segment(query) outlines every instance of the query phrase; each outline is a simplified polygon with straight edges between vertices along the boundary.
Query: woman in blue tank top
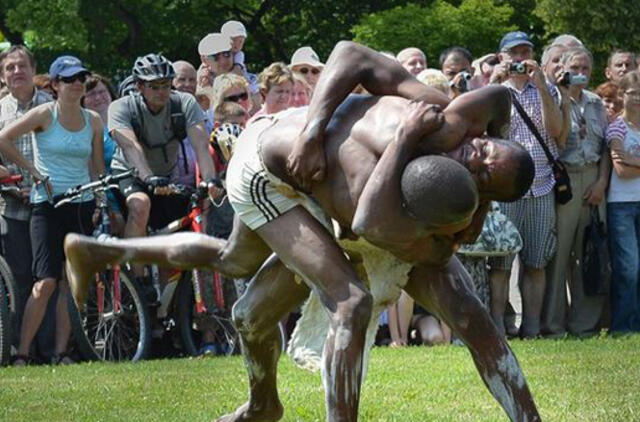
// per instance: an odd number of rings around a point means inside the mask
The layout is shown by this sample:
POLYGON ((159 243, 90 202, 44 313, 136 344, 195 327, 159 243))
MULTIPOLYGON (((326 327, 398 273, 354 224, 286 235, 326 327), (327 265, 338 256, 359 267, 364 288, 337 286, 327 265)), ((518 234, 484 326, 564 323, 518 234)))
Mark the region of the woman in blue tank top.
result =
POLYGON ((26 364, 31 343, 43 319, 50 296, 59 288, 56 318, 55 362, 72 363, 66 354, 70 325, 65 303, 69 291, 66 280, 62 280, 62 271, 64 259, 63 238, 68 232, 92 233, 92 217, 95 206, 93 197, 89 196, 54 209, 50 196, 63 193, 69 188, 86 183, 99 174, 104 174, 105 168, 104 164, 103 129, 100 117, 95 113, 81 107, 81 100, 85 92, 84 82, 90 73, 77 58, 70 56, 60 56, 52 63, 49 72, 58 97, 56 101, 36 107, 14 123, 0 131, 0 152, 7 158, 30 172, 34 180, 30 197, 32 208, 30 226, 33 260, 33 274, 36 281, 26 305, 21 329, 18 353, 13 360, 16 365, 26 364), (13 141, 23 134, 35 131, 34 162, 30 163, 14 146, 13 141))

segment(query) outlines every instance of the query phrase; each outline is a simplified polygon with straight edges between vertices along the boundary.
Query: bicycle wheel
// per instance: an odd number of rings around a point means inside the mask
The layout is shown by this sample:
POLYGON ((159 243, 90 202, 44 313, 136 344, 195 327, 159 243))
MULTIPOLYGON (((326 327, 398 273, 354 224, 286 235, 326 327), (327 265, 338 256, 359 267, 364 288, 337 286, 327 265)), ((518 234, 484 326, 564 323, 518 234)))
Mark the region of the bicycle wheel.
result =
POLYGON ((89 360, 118 361, 138 361, 147 357, 151 342, 150 317, 144 292, 141 287, 134 279, 130 279, 124 271, 120 271, 120 310, 115 305, 115 295, 113 281, 114 270, 106 270, 100 274, 100 282, 91 282, 86 311, 80 314, 70 294, 68 304, 72 330, 82 356, 89 360))
POLYGON ((10 359, 10 353, 12 342, 12 336, 17 327, 13 327, 14 322, 17 323, 16 312, 16 304, 15 281, 12 272, 3 257, 0 256, 0 365, 4 365, 8 363, 10 359))
POLYGON ((175 306, 178 318, 178 325, 185 352, 192 356, 197 356, 204 345, 203 334, 205 330, 212 334, 214 339, 213 343, 216 349, 216 354, 223 355, 237 354, 240 350, 237 330, 233 324, 230 311, 220 310, 211 304, 207 312, 198 315, 196 311, 191 272, 185 272, 177 288, 175 306))

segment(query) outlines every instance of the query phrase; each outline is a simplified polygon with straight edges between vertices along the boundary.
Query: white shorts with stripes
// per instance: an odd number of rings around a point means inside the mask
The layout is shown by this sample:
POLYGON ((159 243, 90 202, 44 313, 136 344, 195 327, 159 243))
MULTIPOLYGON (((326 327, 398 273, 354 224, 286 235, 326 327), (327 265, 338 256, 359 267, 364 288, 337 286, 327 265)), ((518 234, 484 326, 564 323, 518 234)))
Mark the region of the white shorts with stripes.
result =
POLYGON ((273 119, 265 118, 256 121, 248 126, 243 132, 237 141, 227 171, 226 184, 228 199, 237 215, 250 229, 254 230, 271 221, 298 205, 305 204, 306 195, 290 198, 281 193, 284 182, 279 182, 278 178, 270 174, 264 166, 259 153, 261 133, 273 124, 273 119))

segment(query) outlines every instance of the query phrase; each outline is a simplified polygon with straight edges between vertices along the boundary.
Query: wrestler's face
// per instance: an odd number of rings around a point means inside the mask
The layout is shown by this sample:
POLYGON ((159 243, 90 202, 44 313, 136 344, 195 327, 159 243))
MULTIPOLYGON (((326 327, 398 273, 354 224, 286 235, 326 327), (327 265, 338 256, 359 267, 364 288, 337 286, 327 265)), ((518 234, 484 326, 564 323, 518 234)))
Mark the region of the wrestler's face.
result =
POLYGON ((464 165, 471 173, 476 183, 481 194, 489 195, 499 192, 507 192, 511 190, 512 170, 509 160, 509 151, 506 146, 495 142, 487 138, 475 138, 462 144, 458 148, 447 155, 464 165))

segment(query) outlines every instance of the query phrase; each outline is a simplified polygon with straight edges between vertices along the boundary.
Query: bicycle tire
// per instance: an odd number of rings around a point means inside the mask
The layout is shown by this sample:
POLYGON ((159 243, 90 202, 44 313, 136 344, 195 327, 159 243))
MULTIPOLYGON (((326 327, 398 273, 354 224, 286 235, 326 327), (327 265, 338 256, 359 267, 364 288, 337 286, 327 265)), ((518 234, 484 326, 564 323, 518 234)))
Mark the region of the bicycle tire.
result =
POLYGON ((195 300, 191 280, 192 276, 190 271, 186 271, 178 284, 176 295, 175 304, 178 320, 178 325, 181 338, 185 352, 192 356, 196 356, 200 354, 200 350, 202 346, 202 335, 197 326, 208 326, 214 333, 217 350, 219 355, 230 355, 239 353, 240 349, 239 338, 238 333, 232 321, 230 312, 225 313, 216 311, 212 312, 207 312, 206 316, 201 317, 201 322, 196 321, 195 300))
POLYGON ((9 299, 5 292, 4 282, 0 282, 0 365, 4 366, 4 365, 8 364, 10 358, 11 336, 9 313, 9 305, 8 301, 9 299))
POLYGON ((100 314, 97 307, 97 282, 90 283, 90 288, 86 311, 81 314, 78 310, 70 294, 68 304, 72 331, 80 352, 84 359, 116 362, 127 361, 134 362, 145 359, 148 355, 151 343, 151 326, 149 310, 143 289, 135 279, 129 277, 124 271, 120 270, 121 301, 122 309, 119 313, 114 312, 112 298, 113 270, 107 270, 100 274, 104 285, 104 312, 100 314))
POLYGON ((0 255, 0 365, 9 364, 11 347, 13 340, 12 336, 18 327, 13 327, 13 324, 18 322, 16 312, 17 307, 16 300, 16 291, 15 280, 12 272, 5 259, 0 255))

